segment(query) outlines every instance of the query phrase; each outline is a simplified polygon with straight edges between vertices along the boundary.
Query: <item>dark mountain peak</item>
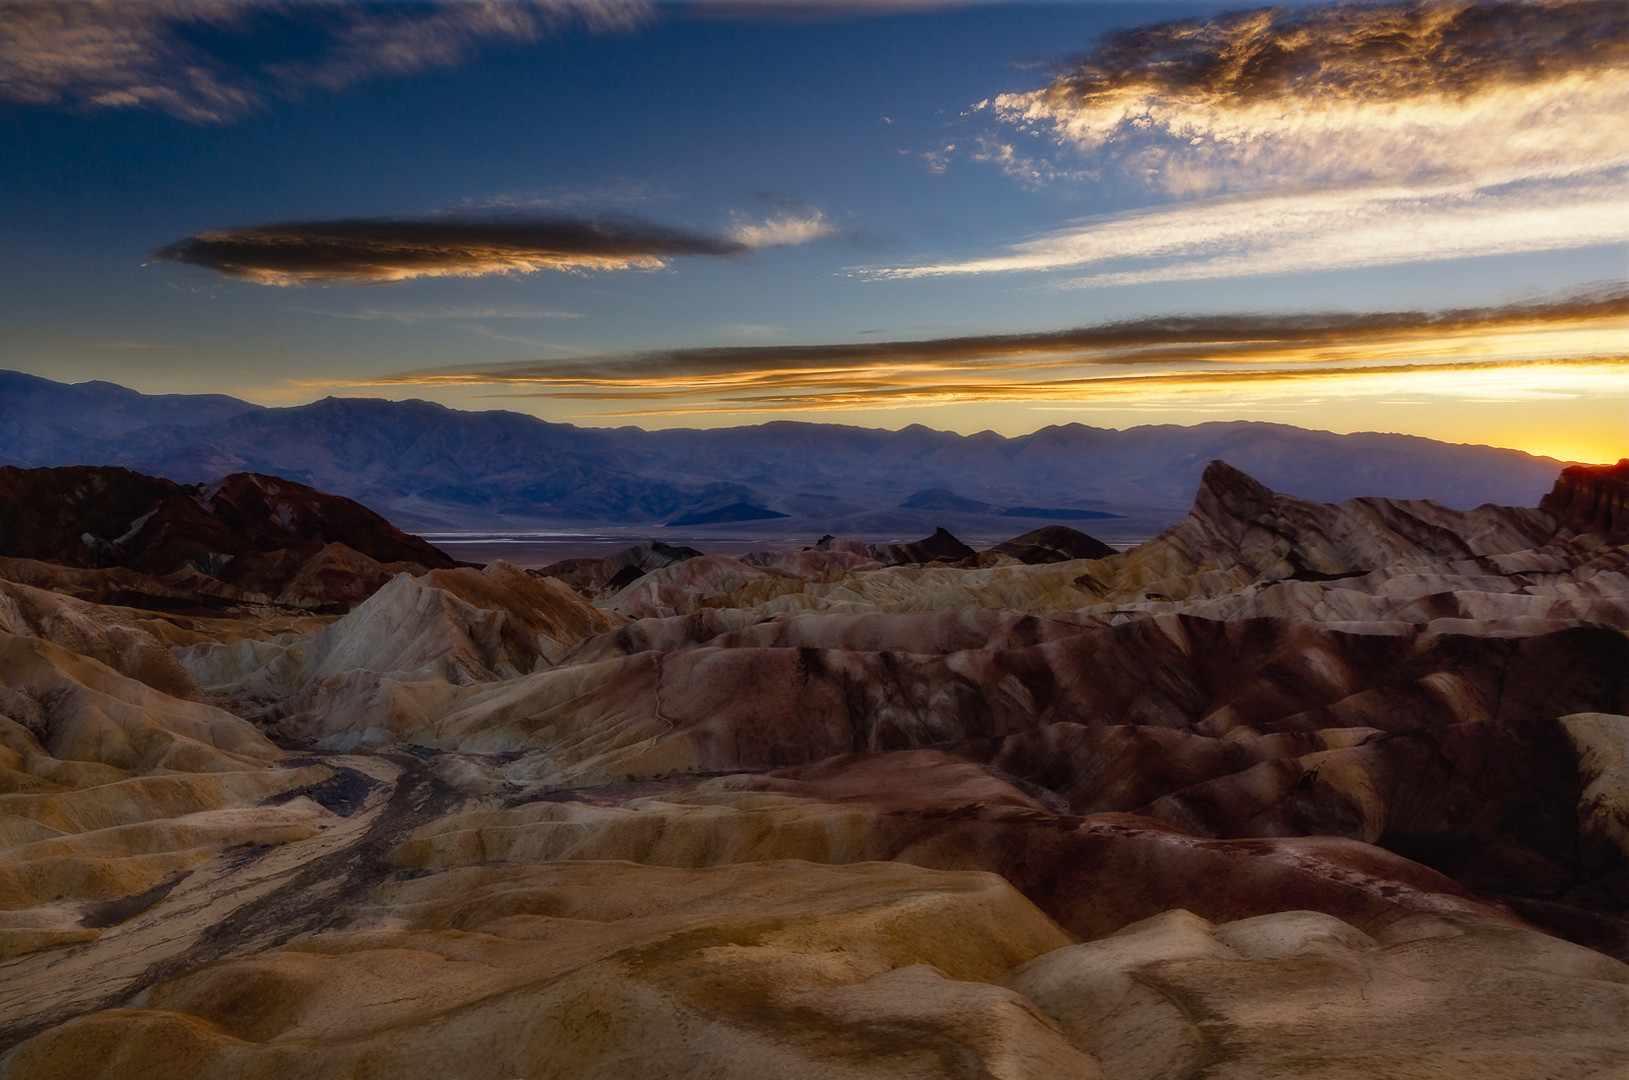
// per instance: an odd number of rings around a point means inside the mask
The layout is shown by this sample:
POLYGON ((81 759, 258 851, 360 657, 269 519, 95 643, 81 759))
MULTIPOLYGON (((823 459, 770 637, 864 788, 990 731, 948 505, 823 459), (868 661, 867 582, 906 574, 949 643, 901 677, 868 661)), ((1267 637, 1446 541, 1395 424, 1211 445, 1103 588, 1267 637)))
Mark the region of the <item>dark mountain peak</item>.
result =
POLYGON ((1577 534, 1598 534, 1613 540, 1629 540, 1629 459, 1624 459, 1613 465, 1574 465, 1563 470, 1552 489, 1540 502, 1540 509, 1554 516, 1561 530, 1577 534))
POLYGON ((60 385, 44 378, 13 370, 0 370, 0 389, 10 390, 21 389, 35 389, 60 385))
POLYGON ((790 515, 743 501, 739 501, 718 508, 686 514, 665 524, 669 527, 738 522, 784 518, 790 515))
POLYGON ((289 407, 293 410, 370 413, 387 412, 410 413, 442 413, 454 411, 439 403, 417 398, 398 400, 369 397, 346 397, 330 395, 304 405, 289 407))
POLYGON ((1030 565, 1085 559, 1101 559, 1116 554, 1114 549, 1083 532, 1061 525, 1048 525, 1008 540, 992 549, 996 553, 1008 555, 1030 565))
POLYGON ((276 476, 242 473, 230 475, 206 487, 185 486, 118 467, 80 466, 36 469, 0 468, 0 555, 88 568, 122 567, 149 575, 202 574, 249 595, 275 597, 316 559, 333 565, 361 563, 366 588, 354 572, 327 583, 338 592, 328 599, 358 600, 389 577, 393 566, 418 572, 456 566, 456 561, 423 540, 406 534, 361 504, 276 476), (323 555, 330 548, 350 551, 348 556, 323 555))
POLYGON ((78 566, 101 565, 102 547, 127 533, 135 523, 165 501, 183 494, 184 489, 170 480, 147 476, 120 467, 80 466, 28 469, 0 466, 0 555, 40 559, 78 566))
POLYGON ((86 391, 92 391, 106 396, 127 399, 140 398, 139 392, 119 384, 103 380, 89 380, 76 384, 72 384, 75 388, 86 391))
POLYGON ((250 550, 264 550, 274 537, 283 536, 298 542, 342 543, 382 563, 411 562, 430 568, 449 568, 457 564, 443 552, 419 538, 402 531, 368 508, 342 496, 332 495, 292 480, 255 473, 234 473, 200 490, 195 500, 197 506, 228 531, 215 539, 227 545, 238 545, 250 550))
POLYGON ((924 488, 913 493, 899 504, 899 508, 964 513, 987 513, 1000 514, 1003 508, 962 496, 943 488, 924 488))
POLYGON ((1209 462, 1201 476, 1201 488, 1214 490, 1219 493, 1232 491, 1247 492, 1251 498, 1269 497, 1273 494, 1270 489, 1243 471, 1220 459, 1214 459, 1209 462))

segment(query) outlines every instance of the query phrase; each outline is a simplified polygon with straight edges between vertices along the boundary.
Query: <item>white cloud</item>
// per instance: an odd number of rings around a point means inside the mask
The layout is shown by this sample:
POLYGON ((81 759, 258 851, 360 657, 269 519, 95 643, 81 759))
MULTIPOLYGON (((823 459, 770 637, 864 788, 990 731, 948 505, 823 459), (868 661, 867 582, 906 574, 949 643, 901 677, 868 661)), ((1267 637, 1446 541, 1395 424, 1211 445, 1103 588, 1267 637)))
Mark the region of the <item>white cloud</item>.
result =
POLYGON ((1629 112, 1629 39, 1621 5, 1582 0, 1441 0, 1390 4, 1332 4, 1247 11, 1200 22, 1163 24, 1122 33, 1038 91, 1000 95, 977 106, 1024 130, 1048 133, 1060 144, 1116 163, 1160 188, 1184 196, 1298 183, 1483 176, 1492 172, 1551 178, 1629 163, 1629 141, 1622 118, 1629 112))
POLYGON ((1595 246, 1629 241, 1629 33, 1620 5, 1582 0, 1436 0, 1423 2, 1273 8, 1125 31, 1033 92, 1003 94, 974 106, 975 115, 994 115, 1022 136, 1054 145, 1053 160, 1026 154, 1005 138, 985 135, 973 156, 1030 185, 1114 176, 1175 203, 1071 224, 983 256, 868 270, 876 279, 1030 271, 1088 271, 1071 284, 1101 286, 1316 271, 1595 246), (1074 153, 1083 167, 1072 172, 1056 164, 1074 153))
POLYGON ((840 231, 820 210, 808 210, 800 213, 789 211, 763 221, 738 221, 726 234, 731 240, 752 248, 796 246, 832 235, 840 231))
POLYGON ((1073 270, 1093 271, 1072 284, 1100 286, 1328 270, 1561 249, 1629 241, 1629 170, 1618 169, 1553 183, 1452 183, 1345 187, 1287 191, 1193 202, 1072 224, 991 256, 866 271, 874 278, 917 278, 948 275, 1073 270))
POLYGON ((1029 156, 1019 151, 1016 146, 986 134, 981 134, 975 138, 978 148, 968 156, 974 161, 996 165, 1003 172, 1027 187, 1038 188, 1061 182, 1079 182, 1092 176, 1088 170, 1059 168, 1055 163, 1045 158, 1029 156))

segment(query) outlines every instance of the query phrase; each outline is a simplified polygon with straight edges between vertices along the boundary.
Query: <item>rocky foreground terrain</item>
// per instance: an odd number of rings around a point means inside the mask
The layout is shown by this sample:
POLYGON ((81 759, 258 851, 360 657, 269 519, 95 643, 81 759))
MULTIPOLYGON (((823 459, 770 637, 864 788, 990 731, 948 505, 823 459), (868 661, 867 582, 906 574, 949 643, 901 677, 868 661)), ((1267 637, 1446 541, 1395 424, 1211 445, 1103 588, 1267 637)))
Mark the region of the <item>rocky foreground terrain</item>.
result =
POLYGON ((1567 469, 1540 507, 1469 510, 1367 497, 1331 506, 1279 494, 1217 461, 1181 524, 1119 555, 1058 527, 973 553, 947 535, 904 546, 826 540, 810 550, 726 558, 661 545, 536 571, 460 566, 343 501, 263 475, 190 489, 112 470, 0 470, 0 1078, 29 1078, 943 1078, 1629 1078, 1629 466, 1567 469))

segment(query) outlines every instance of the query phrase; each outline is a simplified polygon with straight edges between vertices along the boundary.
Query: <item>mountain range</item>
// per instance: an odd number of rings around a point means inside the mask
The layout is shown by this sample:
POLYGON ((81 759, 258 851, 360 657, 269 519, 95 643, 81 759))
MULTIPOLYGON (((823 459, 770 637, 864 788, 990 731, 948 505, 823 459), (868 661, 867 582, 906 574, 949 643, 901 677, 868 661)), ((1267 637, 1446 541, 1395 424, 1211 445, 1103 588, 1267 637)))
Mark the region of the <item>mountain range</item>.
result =
POLYGON ((1459 509, 1483 504, 1530 505, 1546 491, 1563 463, 1513 450, 1380 433, 1337 434, 1257 421, 1145 426, 1114 430, 1069 423, 1010 438, 988 430, 967 436, 912 424, 898 431, 789 421, 711 430, 577 427, 508 411, 468 412, 426 402, 331 397, 296 407, 270 408, 222 395, 147 395, 107 382, 63 383, 15 372, 0 372, 0 464, 20 466, 119 465, 182 483, 208 483, 235 471, 275 475, 358 500, 405 528, 420 530, 659 529, 673 523, 724 535, 737 532, 889 538, 922 535, 942 525, 971 540, 1012 536, 1015 517, 1038 523, 1091 520, 1093 534, 1112 541, 1145 538, 1181 519, 1207 461, 1225 459, 1276 489, 1325 502, 1365 495, 1434 500, 1459 509))

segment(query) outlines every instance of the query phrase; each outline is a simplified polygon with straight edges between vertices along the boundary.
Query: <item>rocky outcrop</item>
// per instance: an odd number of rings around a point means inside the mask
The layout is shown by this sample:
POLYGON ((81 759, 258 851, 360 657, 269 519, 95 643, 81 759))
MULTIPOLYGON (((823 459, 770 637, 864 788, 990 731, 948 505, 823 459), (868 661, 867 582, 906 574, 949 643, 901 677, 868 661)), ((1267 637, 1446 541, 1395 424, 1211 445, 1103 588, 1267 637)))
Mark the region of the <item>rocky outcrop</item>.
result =
POLYGON ((957 561, 974 558, 977 553, 941 526, 931 535, 920 540, 902 543, 880 543, 838 539, 829 535, 822 537, 812 548, 816 551, 845 551, 864 556, 888 566, 892 566, 947 561, 957 561))
POLYGON ((607 588, 619 589, 651 571, 700 556, 702 552, 689 547, 669 545, 659 541, 650 541, 603 558, 575 558, 552 563, 534 571, 540 576, 555 578, 586 594, 607 588))
POLYGON ((1629 458, 1610 466, 1572 466, 1563 470, 1554 487, 1540 502, 1540 509, 1555 517, 1563 533, 1597 536, 1616 543, 1629 542, 1629 458))

